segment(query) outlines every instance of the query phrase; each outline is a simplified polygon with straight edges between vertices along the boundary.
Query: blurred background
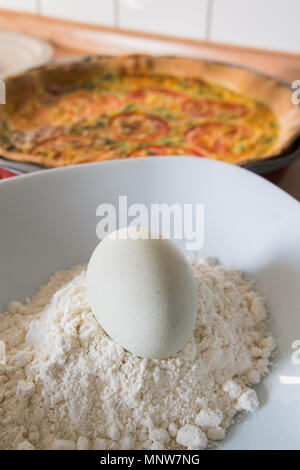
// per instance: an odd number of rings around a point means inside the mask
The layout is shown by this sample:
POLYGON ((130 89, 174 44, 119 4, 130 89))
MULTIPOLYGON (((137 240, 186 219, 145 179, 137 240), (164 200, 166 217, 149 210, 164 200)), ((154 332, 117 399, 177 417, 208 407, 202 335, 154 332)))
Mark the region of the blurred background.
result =
MULTIPOLYGON (((200 58, 246 66, 283 80, 291 85, 293 81, 300 79, 300 0, 0 0, 0 79, 5 76, 51 60, 64 60, 89 53, 112 54, 140 53, 177 55, 200 58), (35 43, 19 33, 38 39, 40 43, 35 43)), ((300 159, 282 171, 273 174, 268 177, 300 200, 300 159)))
POLYGON ((180 37, 253 47, 258 48, 300 53, 300 30, 299 26, 300 8, 300 0, 0 0, 0 8, 28 12, 36 14, 99 25, 170 35, 180 37))

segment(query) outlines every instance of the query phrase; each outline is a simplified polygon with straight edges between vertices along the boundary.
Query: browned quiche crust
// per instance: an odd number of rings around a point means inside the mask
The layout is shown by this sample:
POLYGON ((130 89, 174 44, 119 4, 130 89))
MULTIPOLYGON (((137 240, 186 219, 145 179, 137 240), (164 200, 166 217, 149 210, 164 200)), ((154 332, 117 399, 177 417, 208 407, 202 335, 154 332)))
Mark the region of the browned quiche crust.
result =
MULTIPOLYGON (((277 156, 292 143, 295 138, 300 135, 300 107, 292 103, 290 88, 285 84, 273 78, 259 74, 253 71, 220 63, 214 63, 198 59, 140 55, 132 55, 128 56, 91 56, 74 62, 58 63, 34 69, 19 75, 12 76, 6 79, 7 103, 13 106, 21 102, 29 96, 33 96, 38 88, 60 93, 72 90, 73 87, 92 79, 96 74, 121 73, 129 75, 140 75, 155 74, 185 78, 193 78, 220 85, 249 98, 260 101, 268 105, 275 115, 281 127, 281 131, 278 139, 270 152, 260 157, 240 159, 237 163, 241 165, 251 162, 277 156)), ((0 135, 0 154, 5 158, 18 161, 35 163, 47 167, 55 167, 64 166, 67 162, 54 160, 45 156, 13 152, 5 149, 0 135)), ((5 105, 1 105, 0 110, 0 131, 6 120, 5 105)), ((109 156, 99 158, 107 160, 109 156)))

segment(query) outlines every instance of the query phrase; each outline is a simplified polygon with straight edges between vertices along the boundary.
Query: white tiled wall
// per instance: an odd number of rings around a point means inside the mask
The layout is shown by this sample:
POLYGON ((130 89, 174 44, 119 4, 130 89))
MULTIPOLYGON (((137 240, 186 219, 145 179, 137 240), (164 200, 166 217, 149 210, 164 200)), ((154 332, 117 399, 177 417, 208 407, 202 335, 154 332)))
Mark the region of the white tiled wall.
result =
POLYGON ((51 16, 101 25, 117 26, 123 28, 198 39, 262 48, 266 48, 300 53, 300 0, 0 0, 0 8, 15 9, 40 13, 51 16))
POLYGON ((28 12, 36 12, 37 6, 37 1, 35 0, 0 0, 0 8, 16 10, 20 10, 28 12))
POLYGON ((39 0, 41 14, 53 16, 76 21, 97 24, 113 26, 115 25, 115 0, 39 0))
POLYGON ((237 44, 255 47, 300 52, 300 0, 213 0, 213 4, 211 30, 211 40, 223 42, 231 44, 237 44))
POLYGON ((199 39, 204 39, 206 35, 207 9, 209 0, 119 0, 119 23, 122 28, 180 36, 199 39))

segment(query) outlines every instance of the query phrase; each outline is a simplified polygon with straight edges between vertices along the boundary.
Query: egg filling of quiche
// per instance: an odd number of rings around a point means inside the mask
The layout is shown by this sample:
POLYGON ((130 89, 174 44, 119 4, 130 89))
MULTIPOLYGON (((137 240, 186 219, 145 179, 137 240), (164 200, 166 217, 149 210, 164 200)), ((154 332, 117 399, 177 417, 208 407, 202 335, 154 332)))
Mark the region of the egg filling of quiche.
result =
POLYGON ((41 90, 32 98, 28 98, 16 108, 8 110, 8 118, 2 140, 6 150, 42 156, 58 162, 63 165, 108 159, 160 155, 188 155, 213 158, 233 163, 238 163, 248 157, 262 156, 270 151, 278 139, 280 127, 275 115, 267 105, 236 93, 216 84, 208 83, 198 79, 185 79, 155 75, 151 76, 135 76, 115 74, 99 76, 95 80, 70 91, 61 93, 41 90))

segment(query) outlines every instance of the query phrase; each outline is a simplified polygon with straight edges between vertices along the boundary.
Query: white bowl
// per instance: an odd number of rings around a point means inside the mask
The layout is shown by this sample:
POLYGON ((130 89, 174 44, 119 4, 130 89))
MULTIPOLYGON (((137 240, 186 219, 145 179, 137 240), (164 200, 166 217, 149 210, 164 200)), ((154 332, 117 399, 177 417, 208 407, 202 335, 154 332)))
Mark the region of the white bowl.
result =
POLYGON ((45 64, 53 57, 54 51, 50 43, 25 34, 2 30, 0 32, 0 77, 4 78, 9 75, 19 73, 33 67, 39 66, 45 64))
POLYGON ((205 242, 201 255, 217 257, 224 266, 236 268, 257 279, 259 289, 267 294, 271 312, 271 327, 278 345, 276 366, 257 389, 262 407, 256 414, 250 415, 241 423, 230 428, 223 449, 300 449, 300 366, 292 363, 292 343, 300 338, 300 207, 298 202, 262 178, 241 168, 209 160, 185 157, 165 158, 152 158, 99 163, 40 172, 0 182, 0 310, 14 299, 22 300, 33 293, 53 272, 88 260, 98 241, 96 235, 96 207, 103 202, 111 203, 117 206, 119 195, 127 195, 129 203, 137 202, 144 203, 205 203, 205 242))

